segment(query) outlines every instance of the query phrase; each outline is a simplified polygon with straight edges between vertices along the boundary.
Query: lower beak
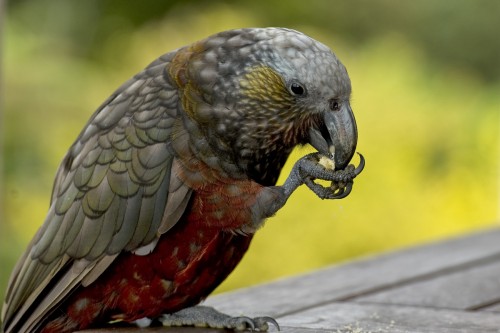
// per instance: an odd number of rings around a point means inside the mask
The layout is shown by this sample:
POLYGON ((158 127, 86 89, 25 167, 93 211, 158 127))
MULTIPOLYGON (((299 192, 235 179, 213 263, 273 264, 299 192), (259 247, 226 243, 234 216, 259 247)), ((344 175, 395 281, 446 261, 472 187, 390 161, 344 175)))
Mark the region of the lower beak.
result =
POLYGON ((322 154, 334 160, 335 164, 335 170, 339 170, 343 169, 347 166, 354 154, 357 143, 357 129, 355 119, 351 108, 348 102, 344 102, 338 111, 328 111, 324 113, 322 121, 319 128, 311 127, 309 130, 309 143, 322 154))

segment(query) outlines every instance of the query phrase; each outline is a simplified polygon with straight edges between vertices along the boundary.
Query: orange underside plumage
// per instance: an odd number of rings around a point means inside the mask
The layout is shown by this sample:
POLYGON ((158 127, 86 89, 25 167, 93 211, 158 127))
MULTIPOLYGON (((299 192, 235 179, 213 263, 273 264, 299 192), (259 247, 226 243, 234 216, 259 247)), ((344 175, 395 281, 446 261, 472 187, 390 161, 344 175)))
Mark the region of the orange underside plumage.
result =
POLYGON ((42 333, 65 333, 73 330, 104 325, 113 320, 122 320, 128 322, 145 317, 156 317, 163 313, 170 313, 197 304, 205 298, 226 278, 239 262, 249 246, 252 236, 240 235, 220 227, 220 219, 212 220, 215 215, 225 217, 225 226, 235 227, 249 222, 249 210, 231 207, 230 202, 225 202, 226 209, 216 208, 222 200, 213 200, 217 195, 212 192, 205 192, 206 196, 194 193, 188 212, 174 227, 161 237, 154 250, 148 255, 140 256, 129 253, 122 253, 105 272, 90 286, 78 289, 57 309, 52 320, 43 328, 42 333))

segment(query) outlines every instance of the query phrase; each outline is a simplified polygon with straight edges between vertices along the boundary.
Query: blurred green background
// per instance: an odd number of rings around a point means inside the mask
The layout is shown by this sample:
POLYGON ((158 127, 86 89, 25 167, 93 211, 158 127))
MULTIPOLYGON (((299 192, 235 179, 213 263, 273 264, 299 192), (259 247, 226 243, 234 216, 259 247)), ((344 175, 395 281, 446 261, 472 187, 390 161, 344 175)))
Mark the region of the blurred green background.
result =
MULTIPOLYGON (((96 107, 123 82, 161 54, 219 31, 238 27, 261 26, 285 26, 300 30, 330 46, 346 66, 351 76, 353 88, 353 105, 359 128, 359 151, 366 155, 367 165, 349 197, 340 201, 321 201, 305 187, 296 192, 285 207, 258 233, 245 259, 218 291, 251 285, 360 256, 468 232, 496 224, 499 218, 499 184, 500 44, 498 40, 500 0, 417 1, 361 0, 356 1, 300 0, 209 1, 17 0, 7 4, 3 22, 2 121, 3 147, 3 175, 0 234, 0 299, 3 294, 10 270, 44 218, 56 169, 66 151, 96 107)), ((287 174, 293 162, 310 150, 303 148, 294 152, 283 174, 287 174)))

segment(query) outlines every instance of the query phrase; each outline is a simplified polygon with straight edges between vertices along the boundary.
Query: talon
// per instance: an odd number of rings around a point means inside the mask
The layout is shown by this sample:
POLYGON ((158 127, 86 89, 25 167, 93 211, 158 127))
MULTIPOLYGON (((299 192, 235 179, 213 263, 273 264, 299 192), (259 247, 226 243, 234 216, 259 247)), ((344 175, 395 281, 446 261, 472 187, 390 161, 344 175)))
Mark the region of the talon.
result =
POLYGON ((254 321, 249 317, 243 316, 235 318, 237 319, 237 325, 239 325, 234 327, 240 330, 251 329, 249 330, 253 331, 255 330, 255 326, 254 321))
POLYGON ((278 331, 280 331, 280 327, 278 323, 274 318, 270 317, 263 317, 265 318, 267 322, 269 322, 276 327, 278 331))
POLYGON ((338 189, 333 192, 333 196, 336 197, 337 197, 343 194, 344 192, 344 187, 338 187, 338 189))
POLYGON ((268 323, 269 323, 276 327, 278 331, 280 331, 280 327, 276 320, 274 318, 267 316, 263 316, 265 317, 258 317, 254 319, 255 323, 257 323, 257 324, 259 331, 267 331, 269 327, 268 323))
POLYGON ((351 192, 353 183, 351 182, 352 183, 348 183, 346 187, 341 189, 340 193, 334 194, 333 199, 341 199, 347 197, 350 193, 351 192))
POLYGON ((365 166, 365 160, 362 154, 358 153, 356 154, 358 154, 360 158, 360 162, 358 166, 355 168, 354 173, 356 176, 360 174, 364 168, 365 166))

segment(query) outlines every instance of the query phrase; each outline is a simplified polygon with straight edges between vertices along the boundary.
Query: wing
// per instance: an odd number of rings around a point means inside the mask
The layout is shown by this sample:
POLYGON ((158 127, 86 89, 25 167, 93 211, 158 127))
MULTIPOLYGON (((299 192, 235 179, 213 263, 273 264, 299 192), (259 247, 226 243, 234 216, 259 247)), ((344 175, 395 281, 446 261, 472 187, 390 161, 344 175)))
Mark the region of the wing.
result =
POLYGON ((160 58, 122 86, 96 111, 65 157, 56 175, 49 212, 46 219, 15 268, 10 279, 2 314, 3 323, 5 332, 33 332, 47 315, 77 286, 90 284, 109 266, 120 252, 135 250, 156 241, 159 236, 158 229, 165 233, 175 224, 184 211, 190 198, 191 189, 176 177, 175 169, 178 165, 172 151, 172 141, 185 139, 180 115, 178 90, 165 73, 173 55, 168 54, 160 58))

